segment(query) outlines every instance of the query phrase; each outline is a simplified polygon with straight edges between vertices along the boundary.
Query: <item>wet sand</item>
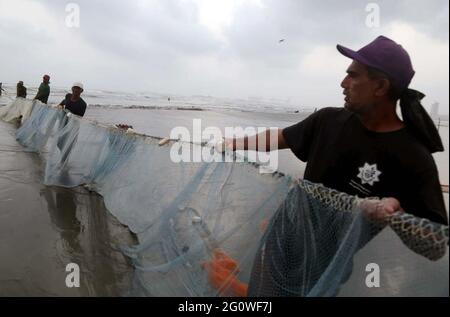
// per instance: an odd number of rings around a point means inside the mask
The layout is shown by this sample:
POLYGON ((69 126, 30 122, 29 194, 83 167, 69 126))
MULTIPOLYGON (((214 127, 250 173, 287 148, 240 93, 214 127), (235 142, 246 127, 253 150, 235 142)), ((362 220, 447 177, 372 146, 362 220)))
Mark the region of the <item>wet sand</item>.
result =
POLYGON ((130 287, 133 269, 128 259, 117 249, 122 245, 129 245, 135 243, 134 238, 126 227, 122 226, 105 208, 101 197, 82 188, 69 189, 43 186, 41 182, 43 162, 37 154, 29 153, 15 141, 15 127, 0 121, 0 296, 125 296, 130 287), (80 288, 68 288, 65 282, 68 272, 64 271, 68 263, 77 263, 80 268, 80 288))

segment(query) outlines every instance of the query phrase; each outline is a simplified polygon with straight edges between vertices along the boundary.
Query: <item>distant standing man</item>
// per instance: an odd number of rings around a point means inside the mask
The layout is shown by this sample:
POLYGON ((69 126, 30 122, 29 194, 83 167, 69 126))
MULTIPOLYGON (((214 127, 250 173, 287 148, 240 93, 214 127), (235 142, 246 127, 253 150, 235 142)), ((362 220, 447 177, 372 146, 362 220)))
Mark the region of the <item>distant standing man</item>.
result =
POLYGON ((79 116, 83 117, 85 113, 87 106, 86 102, 81 98, 81 94, 84 90, 83 89, 83 84, 79 82, 72 84, 72 94, 67 94, 64 100, 60 103, 59 107, 64 108, 68 110, 72 113, 79 116))
POLYGON ((2 83, 0 81, 0 96, 2 96, 2 92, 5 90, 2 88, 2 83))
POLYGON ((19 81, 17 85, 17 97, 26 98, 27 94, 27 89, 24 85, 23 81, 19 81))
POLYGON ((42 103, 47 104, 49 95, 50 95, 50 85, 49 87, 50 80, 50 76, 48 75, 44 75, 43 80, 43 81, 39 87, 38 92, 35 98, 33 99, 38 100, 40 100, 42 103))

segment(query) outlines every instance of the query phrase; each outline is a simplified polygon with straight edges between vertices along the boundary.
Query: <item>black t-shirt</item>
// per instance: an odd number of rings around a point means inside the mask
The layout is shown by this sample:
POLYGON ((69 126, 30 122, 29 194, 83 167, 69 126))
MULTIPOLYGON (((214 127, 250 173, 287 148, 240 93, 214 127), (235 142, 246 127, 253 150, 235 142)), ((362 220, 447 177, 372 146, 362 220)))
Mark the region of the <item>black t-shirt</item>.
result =
POLYGON ((85 113, 87 105, 83 99, 81 98, 75 102, 71 100, 72 94, 67 94, 65 98, 61 103, 61 105, 64 105, 67 110, 74 114, 82 117, 85 113))
POLYGON ((304 178, 310 181, 323 184, 328 187, 360 197, 393 197, 398 199, 405 212, 437 222, 447 224, 448 222, 437 170, 433 157, 426 148, 408 131, 407 127, 393 132, 380 133, 367 130, 356 115, 343 108, 326 108, 318 111, 302 121, 283 130, 283 135, 287 144, 298 158, 307 163, 304 178))

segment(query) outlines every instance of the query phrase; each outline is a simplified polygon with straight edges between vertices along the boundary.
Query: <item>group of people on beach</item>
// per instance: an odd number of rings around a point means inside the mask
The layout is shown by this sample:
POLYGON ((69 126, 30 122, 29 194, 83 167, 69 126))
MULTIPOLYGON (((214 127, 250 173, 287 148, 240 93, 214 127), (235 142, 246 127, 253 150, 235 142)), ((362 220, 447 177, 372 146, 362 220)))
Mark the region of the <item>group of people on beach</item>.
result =
MULTIPOLYGON (((81 98, 81 95, 84 90, 84 85, 80 82, 76 82, 71 86, 72 93, 68 93, 63 100, 59 103, 58 108, 67 110, 76 115, 83 117, 85 113, 87 106, 86 102, 81 98)), ((38 100, 43 103, 47 105, 50 94, 50 76, 46 74, 43 76, 43 80, 39 87, 36 95, 32 100, 38 100)), ((17 87, 16 98, 27 98, 27 89, 22 80, 17 83, 17 87)), ((0 83, 0 97, 1 95, 1 91, 5 91, 2 87, 2 83, 0 83)))
MULTIPOLYGON (((292 126, 278 130, 277 140, 272 140, 270 130, 253 136, 225 140, 225 146, 232 151, 243 150, 270 151, 288 148, 302 161, 307 162, 304 179, 352 195, 364 198, 380 197, 375 206, 366 210, 367 217, 377 222, 382 222, 394 213, 405 211, 418 217, 425 218, 437 223, 448 224, 448 218, 444 202, 437 169, 432 153, 443 151, 443 145, 435 125, 421 104, 424 94, 409 88, 410 83, 415 74, 409 54, 403 47, 385 36, 380 36, 357 52, 337 44, 337 50, 352 61, 341 84, 345 98, 344 108, 324 108, 317 111, 302 121, 292 126), (402 118, 396 112, 399 102, 402 118), (266 140, 265 144, 261 145, 260 139, 266 140)), ((87 106, 82 98, 83 84, 74 82, 71 94, 67 94, 59 106, 79 116, 83 116, 87 106)), ((35 98, 46 104, 50 93, 49 81, 51 76, 45 75, 35 98)), ((285 226, 287 218, 273 220, 275 230, 285 226)), ((22 97, 26 96, 26 89, 20 81, 17 96, 22 97)), ((253 296, 261 295, 254 286, 250 285, 248 295, 253 296)), ((267 255, 273 254, 268 243, 263 253, 267 255)), ((296 269, 285 262, 285 271, 290 272, 296 269)), ((292 250, 291 254, 302 254, 300 250, 292 250)), ((280 259, 270 259, 266 257, 266 261, 276 262, 280 259)))
MULTIPOLYGON (((17 92, 16 97, 26 98, 27 96, 27 89, 24 85, 23 81, 19 81, 17 84, 17 92)), ((0 96, 2 96, 2 93, 5 91, 2 86, 3 86, 3 83, 0 82, 0 96)))

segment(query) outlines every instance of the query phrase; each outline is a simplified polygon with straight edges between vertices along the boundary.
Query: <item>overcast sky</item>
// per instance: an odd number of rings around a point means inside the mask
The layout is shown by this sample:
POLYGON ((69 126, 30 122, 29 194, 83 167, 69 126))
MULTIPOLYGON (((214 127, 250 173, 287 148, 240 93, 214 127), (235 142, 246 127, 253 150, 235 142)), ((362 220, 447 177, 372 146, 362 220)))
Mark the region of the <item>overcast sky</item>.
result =
POLYGON ((66 6, 71 1, 51 0, 0 0, 0 81, 13 83, 22 80, 30 86, 38 85, 44 72, 52 76, 52 85, 60 87, 68 86, 75 81, 82 81, 88 89, 97 89, 129 91, 143 91, 187 95, 209 95, 221 97, 254 97, 290 99, 306 106, 342 106, 342 90, 339 85, 351 60, 340 55, 334 47, 338 43, 357 50, 381 34, 390 37, 405 47, 410 54, 416 71, 411 87, 423 91, 427 96, 423 103, 441 102, 441 112, 448 113, 449 95, 449 9, 447 0, 364 1, 234 0, 90 0, 73 1, 80 7, 80 28, 69 28, 66 24, 67 17, 66 6), (366 5, 375 2, 380 8, 380 27, 368 27, 366 5))

